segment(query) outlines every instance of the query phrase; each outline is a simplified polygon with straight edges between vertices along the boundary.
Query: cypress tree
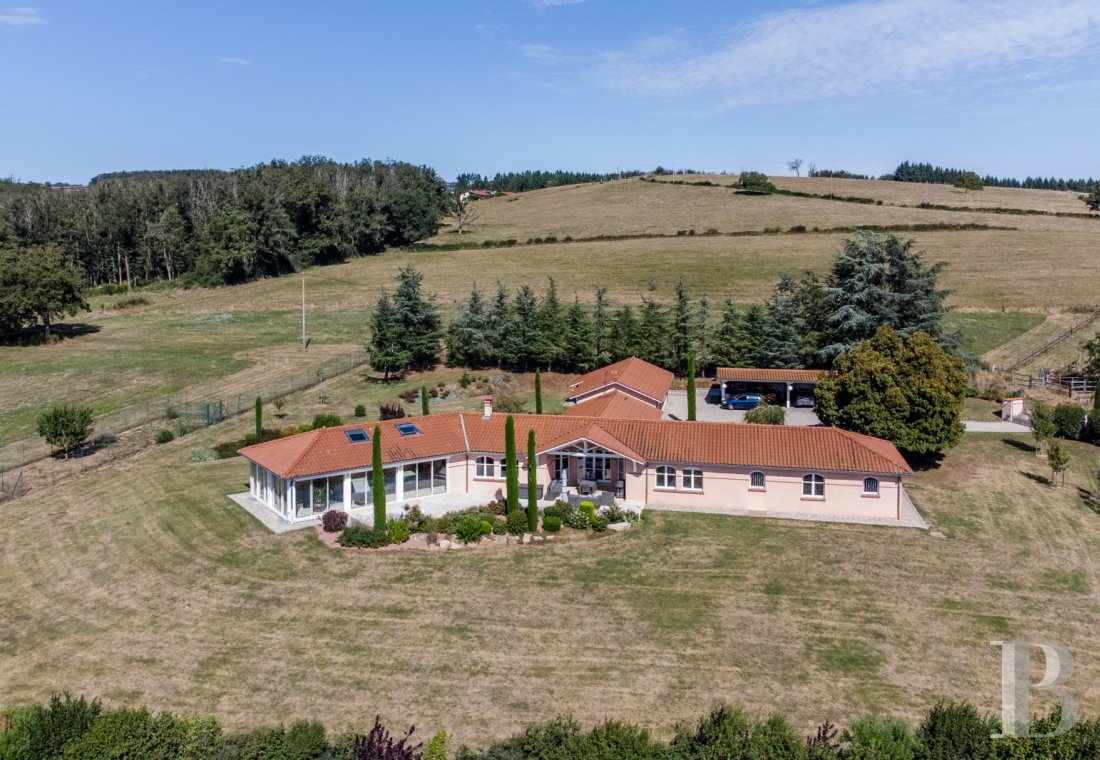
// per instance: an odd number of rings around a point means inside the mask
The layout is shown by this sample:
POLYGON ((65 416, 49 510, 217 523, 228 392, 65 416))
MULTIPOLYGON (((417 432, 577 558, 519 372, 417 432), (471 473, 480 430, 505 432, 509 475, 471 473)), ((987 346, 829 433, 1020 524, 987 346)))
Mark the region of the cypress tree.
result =
POLYGON ((528 504, 527 511, 528 525, 530 532, 534 533, 537 529, 538 519, 537 496, 537 462, 535 432, 532 428, 528 433, 527 450, 528 484, 528 504))
POLYGON ((695 359, 694 354, 689 354, 687 358, 687 413, 689 421, 696 421, 697 409, 695 375, 695 359))
POLYGON ((671 312, 670 343, 672 359, 676 364, 672 369, 679 371, 685 368, 684 362, 686 358, 692 351, 695 340, 695 327, 690 296, 681 278, 677 283, 675 302, 671 312))
POLYGON ((515 425, 513 415, 508 415, 505 426, 506 450, 505 456, 506 468, 506 512, 510 514, 519 507, 518 485, 517 456, 515 436, 515 425))
POLYGON ((542 392, 541 373, 540 369, 536 368, 534 381, 535 393, 535 402, 536 414, 540 415, 543 413, 542 392))
POLYGON ((596 292, 596 296, 592 319, 593 329, 593 337, 594 361, 595 366, 600 366, 609 362, 610 356, 608 341, 611 319, 611 313, 607 298, 607 287, 599 287, 596 292))
POLYGON ((429 397, 426 385, 422 385, 420 390, 422 415, 427 416, 430 414, 429 397))
POLYGON ((257 439, 258 440, 262 438, 262 401, 260 396, 257 396, 255 402, 255 431, 257 439))
POLYGON ((381 437, 381 427, 376 425, 373 432, 372 453, 372 490, 375 529, 385 526, 386 518, 386 498, 382 460, 381 437))

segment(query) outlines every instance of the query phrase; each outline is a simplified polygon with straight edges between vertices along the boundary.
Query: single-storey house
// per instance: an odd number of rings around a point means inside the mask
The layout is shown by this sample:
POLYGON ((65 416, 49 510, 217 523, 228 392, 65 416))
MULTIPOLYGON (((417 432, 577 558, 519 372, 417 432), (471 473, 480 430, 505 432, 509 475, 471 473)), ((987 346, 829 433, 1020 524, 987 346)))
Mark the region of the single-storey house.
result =
POLYGON ((579 404, 587 400, 615 392, 632 397, 659 410, 664 408, 673 377, 671 372, 636 357, 631 357, 585 374, 570 385, 571 394, 567 399, 568 403, 579 404))
POLYGON ((738 368, 719 367, 716 372, 716 381, 719 387, 720 401, 741 393, 759 393, 769 399, 769 403, 786 407, 797 406, 812 406, 817 383, 823 373, 822 370, 738 368))
MULTIPOLYGON (((579 487, 603 504, 615 497, 631 506, 784 513, 842 518, 902 519, 903 480, 913 472, 891 442, 828 427, 797 427, 590 416, 514 414, 517 447, 523 453, 529 430, 535 431, 537 456, 532 463, 520 454, 521 482, 526 482, 527 468, 535 467, 539 490, 550 500, 579 487)), ((417 501, 427 510, 443 497, 491 500, 505 492, 505 414, 493 412, 488 396, 482 413, 460 411, 374 423, 320 429, 240 449, 249 464, 250 495, 286 522, 310 521, 329 509, 360 510, 367 520, 371 510, 372 440, 374 424, 380 425, 384 490, 395 513, 402 504, 417 501)))

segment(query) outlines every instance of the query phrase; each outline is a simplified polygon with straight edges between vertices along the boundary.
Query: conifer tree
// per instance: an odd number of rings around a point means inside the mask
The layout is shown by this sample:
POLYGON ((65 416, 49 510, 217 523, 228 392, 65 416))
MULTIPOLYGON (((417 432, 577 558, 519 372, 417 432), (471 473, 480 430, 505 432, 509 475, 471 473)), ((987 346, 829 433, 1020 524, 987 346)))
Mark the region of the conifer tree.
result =
POLYGON ((533 428, 528 431, 527 445, 528 497, 527 514, 529 531, 533 533, 536 531, 538 522, 537 491, 537 461, 535 432, 533 428))
POLYGON ((534 380, 535 400, 535 404, 536 414, 543 415, 542 391, 541 372, 539 368, 536 368, 534 380))
POLYGON ((600 366, 610 363, 610 353, 608 344, 610 327, 612 316, 607 298, 607 288, 602 286, 597 289, 592 317, 593 331, 593 345, 594 349, 593 366, 600 366))
POLYGON ((373 432, 372 449, 372 495, 374 522, 374 528, 378 529, 385 526, 386 520, 386 498, 382 458, 381 437, 381 427, 376 425, 373 432))
POLYGON ((430 403, 428 391, 426 385, 422 385, 420 389, 421 410, 423 416, 428 416, 430 413, 430 403))
POLYGON ((564 355, 563 364, 576 372, 588 372, 596 366, 596 351, 594 343, 594 325, 576 294, 574 300, 566 311, 564 326, 564 355))
POLYGON ((518 467, 515 434, 515 425, 513 416, 509 415, 506 420, 505 427, 505 444, 506 450, 505 454, 506 482, 506 512, 510 514, 519 508, 518 479, 518 467))
POLYGON ((447 351, 447 363, 451 366, 461 366, 473 368, 483 368, 497 362, 493 352, 491 324, 482 292, 474 282, 468 299, 448 325, 446 341, 447 351))
POLYGON ((657 302, 653 296, 654 289, 651 285, 650 296, 643 296, 643 304, 641 312, 641 341, 642 353, 640 358, 653 364, 667 368, 675 366, 681 359, 670 357, 671 327, 667 312, 663 306, 657 302))
POLYGON ((754 366, 765 368, 793 369, 801 366, 799 354, 799 343, 802 332, 802 325, 799 304, 797 300, 797 284, 790 272, 784 272, 775 286, 765 307, 767 318, 764 343, 760 346, 760 362, 754 366))
POLYGON ((560 366, 564 356, 563 341, 564 323, 562 306, 558 294, 555 280, 551 277, 549 281, 548 290, 539 307, 537 320, 538 324, 539 340, 536 361, 549 370, 560 366))
POLYGON ((675 294, 675 300, 671 311, 670 328, 670 342, 671 358, 674 363, 672 369, 678 372, 684 371, 686 358, 693 351, 696 335, 694 318, 690 296, 681 277, 677 284, 675 294))
POLYGON ((384 289, 380 294, 376 307, 372 314, 370 331, 371 335, 368 351, 372 368, 384 372, 384 379, 388 380, 391 374, 402 372, 408 367, 411 357, 402 340, 395 310, 391 298, 384 289))
POLYGON ((695 320, 695 339, 694 352, 698 359, 698 366, 705 374, 714 367, 711 354, 710 321, 710 314, 711 304, 706 295, 700 297, 698 302, 695 320))
POLYGON ((697 417, 697 405, 695 375, 695 358, 693 354, 689 354, 687 358, 687 419, 690 421, 696 421, 697 417))
POLYGON ((496 289, 489 311, 489 320, 488 339, 491 357, 496 366, 501 367, 508 363, 508 354, 509 348, 508 339, 510 327, 512 323, 512 306, 507 288, 502 281, 498 280, 496 289))
POLYGON ((398 271, 398 284, 393 297, 395 319, 398 326, 398 342, 408 355, 408 367, 415 370, 431 369, 439 362, 441 331, 441 320, 433 297, 424 295, 421 288, 423 276, 409 264, 398 271))
POLYGON ((644 352, 642 337, 642 327, 632 306, 628 304, 616 311, 609 330, 608 352, 610 361, 615 362, 634 356, 641 356, 644 352))
POLYGON ((715 365, 721 367, 734 367, 745 366, 742 360, 743 348, 741 343, 742 335, 742 319, 732 298, 727 296, 723 301, 719 320, 712 334, 712 354, 715 365))
POLYGON ((752 304, 741 320, 738 342, 741 350, 742 366, 755 368, 760 367, 765 358, 762 352, 762 347, 765 343, 768 326, 767 314, 764 308, 758 304, 752 304))
POLYGON ((538 306, 534 292, 528 285, 524 284, 518 290, 513 301, 510 325, 505 338, 505 349, 504 364, 527 371, 540 359, 540 330, 538 306))
POLYGON ((255 409, 254 413, 255 417, 255 433, 257 440, 261 440, 263 431, 262 422, 263 413, 261 396, 257 396, 255 400, 255 409))

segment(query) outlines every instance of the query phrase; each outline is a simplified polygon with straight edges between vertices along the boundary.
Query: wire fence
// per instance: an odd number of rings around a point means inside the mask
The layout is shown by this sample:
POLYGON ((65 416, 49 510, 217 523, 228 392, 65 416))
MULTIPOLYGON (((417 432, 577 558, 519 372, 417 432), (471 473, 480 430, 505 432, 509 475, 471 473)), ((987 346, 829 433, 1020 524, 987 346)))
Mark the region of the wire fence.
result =
POLYGON ((298 366, 277 377, 218 398, 199 398, 177 395, 148 400, 96 418, 88 443, 64 456, 37 437, 24 439, 0 448, 0 502, 24 495, 30 490, 52 484, 60 479, 138 452, 154 443, 157 435, 166 431, 177 437, 199 428, 217 424, 231 417, 252 411, 257 395, 266 402, 324 384, 325 380, 365 365, 369 358, 364 350, 332 357, 307 367, 298 366))

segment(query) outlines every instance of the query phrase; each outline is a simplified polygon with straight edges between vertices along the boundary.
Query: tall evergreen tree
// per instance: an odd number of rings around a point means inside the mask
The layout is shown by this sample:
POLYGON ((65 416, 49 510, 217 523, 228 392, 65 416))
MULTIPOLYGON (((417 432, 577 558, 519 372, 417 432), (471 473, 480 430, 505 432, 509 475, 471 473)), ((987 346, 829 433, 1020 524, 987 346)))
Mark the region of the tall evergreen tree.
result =
POLYGON ((711 352, 710 319, 711 304, 707 296, 703 295, 698 302, 695 320, 695 339, 694 352, 698 359, 699 368, 706 374, 714 368, 711 352))
POLYGON ((536 436, 533 428, 528 431, 527 445, 528 497, 527 514, 529 531, 533 533, 537 530, 538 518, 537 495, 537 469, 536 436))
POLYGON ((505 427, 505 451, 506 487, 506 512, 510 514, 519 508, 518 475, 518 466, 515 433, 515 424, 513 416, 509 415, 506 420, 505 427))
POLYGON ((403 372, 409 365, 411 357, 401 335, 401 328, 391 299, 388 293, 383 289, 371 317, 370 340, 368 351, 372 368, 383 373, 387 381, 391 374, 403 372))
POLYGON ((632 306, 628 303, 616 311, 609 330, 608 349, 610 361, 615 362, 634 356, 641 356, 644 351, 641 325, 632 306))
POLYGON ((640 358, 653 364, 667 368, 675 368, 681 360, 670 357, 671 341, 671 327, 666 309, 653 298, 653 290, 651 286, 650 296, 643 298, 640 323, 641 329, 641 341, 642 353, 640 358))
POLYGON ((262 439, 263 428, 262 423, 263 412, 262 405, 262 400, 260 396, 257 396, 255 400, 254 416, 255 418, 255 434, 258 441, 262 439))
POLYGON ((723 301, 719 320, 712 333, 711 340, 713 361, 716 367, 733 367, 746 366, 742 358, 745 350, 742 341, 743 335, 741 315, 731 297, 727 296, 723 301))
POLYGON ((797 296, 798 284, 789 272, 784 272, 775 286, 770 297, 765 306, 767 318, 764 343, 760 348, 760 362, 756 366, 767 368, 793 369, 802 366, 799 354, 800 341, 803 330, 800 310, 797 296))
POLYGON ((687 360, 687 419, 690 421, 696 421, 697 417, 697 405, 695 375, 695 359, 694 354, 689 353, 687 360))
POLYGON ((507 288, 502 281, 497 281, 497 289, 492 300, 489 312, 489 345, 492 358, 499 368, 508 363, 509 341, 510 328, 512 323, 512 306, 507 288))
POLYGON ((427 386, 423 384, 420 389, 421 412, 423 416, 428 416, 430 413, 430 401, 427 386))
POLYGON ((760 304, 752 304, 740 322, 740 333, 738 341, 742 351, 741 356, 744 367, 761 367, 766 358, 762 351, 762 347, 767 339, 768 322, 766 310, 760 304))
POLYGON ((696 337, 696 328, 690 295, 687 290, 682 278, 677 283, 674 303, 671 310, 670 321, 670 342, 671 358, 674 364, 671 368, 677 372, 684 372, 686 368, 685 364, 687 356, 693 351, 696 337))
POLYGON ((564 323, 564 357, 563 365, 575 372, 588 372, 596 366, 595 330, 594 325, 576 294, 574 300, 566 311, 564 323))
POLYGON ((541 375, 541 370, 536 367, 534 380, 535 402, 535 413, 540 415, 543 414, 542 388, 541 375))
POLYGON ((596 290, 592 319, 593 327, 594 366, 601 366, 611 362, 611 354, 608 345, 612 314, 607 298, 607 288, 602 286, 596 290))
POLYGON ((408 367, 415 370, 425 370, 434 367, 439 361, 441 333, 441 320, 433 297, 424 295, 421 288, 423 277, 411 264, 398 270, 398 285, 393 297, 395 318, 400 331, 400 343, 409 356, 408 367))
POLYGON ((386 498, 382 457, 381 438, 381 426, 375 426, 372 438, 372 481, 373 527, 377 529, 385 526, 386 520, 386 498))
POLYGON ((558 293, 555 280, 551 277, 549 281, 548 290, 539 307, 538 315, 539 341, 537 362, 548 369, 560 368, 565 355, 563 344, 565 328, 563 317, 563 310, 558 293))
POLYGON ((495 363, 492 341, 492 328, 490 317, 487 313, 483 293, 474 282, 469 298, 448 325, 446 341, 447 351, 447 361, 450 366, 463 366, 473 368, 482 368, 495 363))
POLYGON ((828 300, 825 288, 813 272, 806 272, 798 281, 795 298, 797 302, 802 332, 799 342, 799 359, 801 366, 823 368, 827 366, 822 360, 821 353, 829 328, 829 319, 830 313, 828 300))
POLYGON ((533 290, 525 284, 520 286, 513 301, 510 323, 505 339, 505 364, 527 371, 539 361, 540 355, 541 334, 538 305, 533 290))

